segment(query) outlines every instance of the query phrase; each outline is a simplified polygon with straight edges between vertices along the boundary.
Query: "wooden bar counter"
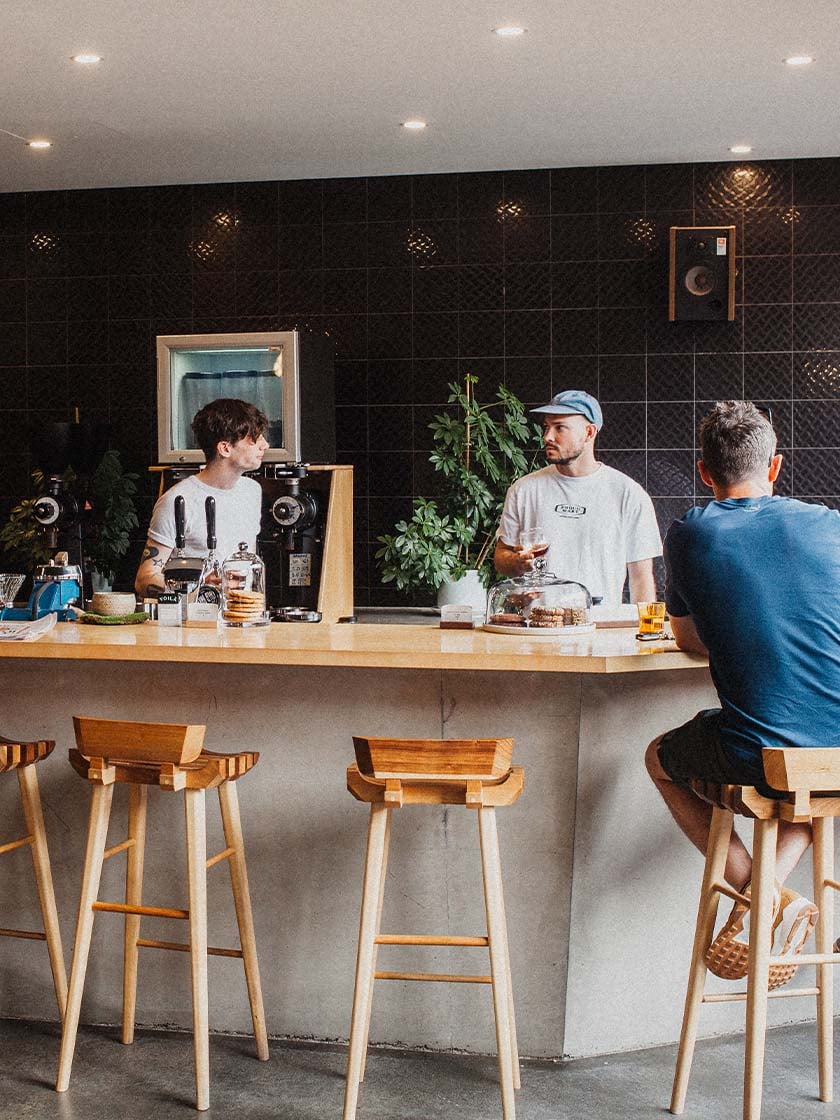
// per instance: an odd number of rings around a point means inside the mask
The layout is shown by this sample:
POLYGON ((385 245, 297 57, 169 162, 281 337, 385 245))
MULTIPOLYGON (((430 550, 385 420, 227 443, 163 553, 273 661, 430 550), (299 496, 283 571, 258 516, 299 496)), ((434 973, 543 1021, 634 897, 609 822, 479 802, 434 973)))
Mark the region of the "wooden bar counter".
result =
MULTIPOLYGON (((55 738, 58 749, 40 774, 64 943, 69 960, 80 879, 89 791, 65 761, 75 715, 207 724, 208 749, 258 749, 261 762, 241 783, 241 801, 269 1031, 276 1036, 337 1040, 348 1036, 367 815, 345 790, 345 768, 353 757, 351 735, 426 737, 514 737, 514 761, 525 768, 526 792, 501 823, 512 965, 523 1056, 584 1056, 674 1041, 677 1037, 702 862, 676 830, 644 771, 643 752, 651 737, 716 703, 705 659, 678 652, 672 643, 638 644, 631 629, 604 630, 574 639, 545 640, 419 625, 275 624, 263 631, 217 633, 214 628, 166 628, 152 622, 125 628, 64 624, 34 643, 0 643, 3 735, 55 738)), ((484 932, 474 822, 444 808, 408 809, 395 820, 383 929, 467 935, 484 932)), ((460 986, 455 995, 435 985, 408 985, 401 997, 377 1001, 370 1033, 374 1043, 492 1052, 495 1045, 489 996, 482 986, 460 986)), ((189 1026, 189 978, 184 956, 148 950, 142 956, 137 1025, 189 1026)), ((26 942, 3 944, 3 1015, 54 1019, 49 968, 35 969, 26 942)), ((98 919, 96 969, 90 973, 83 1022, 119 1022, 120 922, 106 914, 98 919)), ((155 845, 155 830, 167 826, 151 812, 144 904, 181 907, 186 896, 183 869, 166 863, 170 845, 155 845)), ((247 1007, 239 971, 214 958, 212 1028, 248 1032, 247 1007)), ((469 949, 400 950, 400 969, 444 973, 475 970, 469 949)), ((39 928, 28 878, 10 858, 0 864, 0 897, 39 928)), ((221 870, 210 875, 211 942, 225 945, 236 934, 221 870)), ((727 1005, 703 1020, 709 1034, 739 1026, 740 1007, 727 1005)), ((107 863, 102 897, 119 899, 122 866, 118 858, 107 863)), ((151 923, 143 936, 165 938, 172 933, 151 923)), ((382 968, 397 967, 383 948, 382 968)))

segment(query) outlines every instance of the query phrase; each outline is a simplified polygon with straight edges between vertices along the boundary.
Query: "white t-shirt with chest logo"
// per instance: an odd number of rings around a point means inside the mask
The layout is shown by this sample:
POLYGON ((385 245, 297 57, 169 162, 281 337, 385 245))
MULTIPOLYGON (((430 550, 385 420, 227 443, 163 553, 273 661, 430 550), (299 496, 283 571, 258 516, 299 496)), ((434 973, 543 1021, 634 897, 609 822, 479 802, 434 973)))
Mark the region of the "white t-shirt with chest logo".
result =
POLYGON ((521 478, 510 487, 506 497, 498 535, 502 542, 512 547, 518 546, 520 534, 524 529, 542 527, 549 545, 546 569, 559 577, 583 583, 594 597, 601 597, 605 606, 621 604, 627 564, 662 555, 661 540, 651 499, 643 488, 629 477, 605 464, 599 464, 598 470, 583 477, 564 476, 552 465, 521 478))

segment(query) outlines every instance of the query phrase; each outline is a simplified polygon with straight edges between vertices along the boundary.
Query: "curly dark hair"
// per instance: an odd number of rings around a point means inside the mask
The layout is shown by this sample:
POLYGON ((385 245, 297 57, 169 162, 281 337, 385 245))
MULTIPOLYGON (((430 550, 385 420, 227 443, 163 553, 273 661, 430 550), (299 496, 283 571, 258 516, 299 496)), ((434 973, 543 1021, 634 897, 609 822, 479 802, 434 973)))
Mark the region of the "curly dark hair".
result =
POLYGON ((192 429, 199 446, 203 452, 208 463, 216 457, 218 443, 224 441, 235 443, 249 435, 255 441, 268 430, 269 423, 267 417, 254 404, 238 399, 221 398, 213 401, 203 407, 192 420, 192 429))

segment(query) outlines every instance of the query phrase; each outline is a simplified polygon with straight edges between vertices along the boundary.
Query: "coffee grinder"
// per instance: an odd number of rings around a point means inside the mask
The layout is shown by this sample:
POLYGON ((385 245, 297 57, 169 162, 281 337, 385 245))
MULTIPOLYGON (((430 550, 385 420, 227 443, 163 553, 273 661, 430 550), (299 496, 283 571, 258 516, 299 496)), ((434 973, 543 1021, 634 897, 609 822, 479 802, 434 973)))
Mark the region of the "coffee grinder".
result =
POLYGON ((323 551, 325 499, 309 472, 307 463, 287 463, 265 466, 265 476, 259 480, 263 490, 263 526, 259 538, 261 552, 266 561, 268 604, 273 621, 321 621, 321 614, 317 611, 323 551))

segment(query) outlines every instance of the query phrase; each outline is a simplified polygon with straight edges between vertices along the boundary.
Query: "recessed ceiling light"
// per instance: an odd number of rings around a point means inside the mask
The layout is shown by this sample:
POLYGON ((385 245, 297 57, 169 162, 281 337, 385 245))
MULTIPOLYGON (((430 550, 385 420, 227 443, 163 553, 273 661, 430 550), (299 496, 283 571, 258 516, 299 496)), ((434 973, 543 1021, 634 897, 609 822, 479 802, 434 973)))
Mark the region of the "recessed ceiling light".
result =
POLYGON ((814 57, 807 55, 796 55, 786 58, 784 61, 786 65, 794 67, 799 66, 805 66, 814 62, 814 57))
POLYGON ((752 151, 752 147, 744 144, 730 146, 729 151, 734 154, 747 154, 752 151))
POLYGON ((38 150, 47 149, 51 147, 51 141, 44 139, 35 139, 27 141, 27 145, 31 148, 38 150))
POLYGON ((417 119, 410 119, 402 122, 402 127, 411 130, 421 130, 426 128, 427 126, 425 121, 417 119))
POLYGON ((81 53, 70 57, 71 60, 82 65, 93 65, 102 61, 102 56, 92 53, 81 53))
POLYGON ((493 29, 493 33, 500 37, 517 37, 523 35, 526 30, 524 27, 516 25, 504 25, 494 28, 493 29))

